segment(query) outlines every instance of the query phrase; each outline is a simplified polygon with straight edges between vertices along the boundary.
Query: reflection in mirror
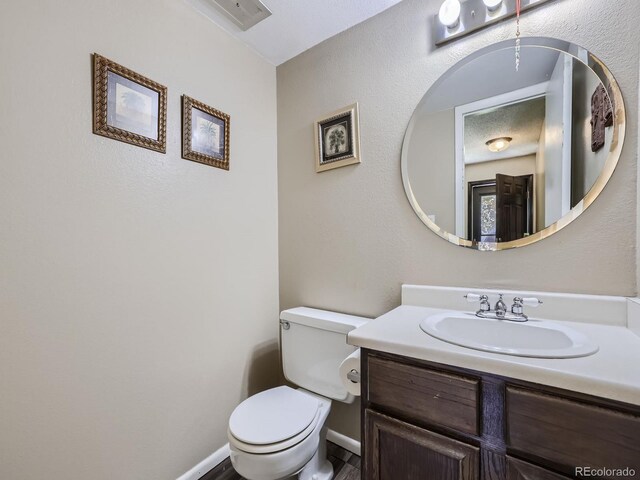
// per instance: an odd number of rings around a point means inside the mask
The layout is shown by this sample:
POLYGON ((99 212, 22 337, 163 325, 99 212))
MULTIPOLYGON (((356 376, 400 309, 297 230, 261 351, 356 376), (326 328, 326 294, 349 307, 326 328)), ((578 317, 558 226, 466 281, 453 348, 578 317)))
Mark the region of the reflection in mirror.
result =
POLYGON ((592 67, 596 61, 586 50, 573 46, 571 53, 547 46, 523 45, 519 72, 515 70, 513 45, 501 45, 469 61, 464 61, 449 71, 427 93, 417 108, 407 131, 403 148, 403 180, 413 207, 426 224, 442 236, 459 244, 489 250, 526 244, 543 237, 540 233, 557 224, 571 212, 585 207, 583 200, 598 181, 600 191, 612 170, 621 147, 620 127, 624 127, 623 105, 615 82, 609 73, 597 75, 592 67))

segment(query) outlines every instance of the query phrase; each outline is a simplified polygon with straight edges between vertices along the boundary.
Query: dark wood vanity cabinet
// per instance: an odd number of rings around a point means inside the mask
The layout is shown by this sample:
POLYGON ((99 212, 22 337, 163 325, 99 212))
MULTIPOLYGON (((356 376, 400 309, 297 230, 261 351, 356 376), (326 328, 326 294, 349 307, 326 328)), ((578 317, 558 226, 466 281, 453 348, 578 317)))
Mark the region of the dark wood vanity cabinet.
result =
POLYGON ((581 478, 627 478, 640 479, 640 407, 468 370, 362 349, 362 398, 363 480, 565 480, 581 478), (592 470, 583 476, 576 467, 592 470), (615 469, 628 468, 624 477, 615 469), (606 470, 594 473, 593 468, 606 470))

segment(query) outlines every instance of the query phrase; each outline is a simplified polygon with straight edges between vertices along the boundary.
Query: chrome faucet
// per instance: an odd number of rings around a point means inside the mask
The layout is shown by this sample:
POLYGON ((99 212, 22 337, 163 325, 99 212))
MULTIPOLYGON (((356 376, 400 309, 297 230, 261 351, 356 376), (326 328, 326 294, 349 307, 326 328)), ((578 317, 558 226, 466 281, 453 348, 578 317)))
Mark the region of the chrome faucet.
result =
POLYGON ((492 311, 488 295, 485 294, 481 295, 470 293, 464 296, 469 302, 480 302, 480 308, 476 311, 475 315, 481 318, 487 318, 501 320, 505 320, 517 322, 525 322, 529 319, 524 313, 524 305, 536 307, 544 302, 534 297, 530 298, 514 297, 510 312, 507 311, 507 307, 503 299, 503 294, 499 294, 499 298, 492 311))
POLYGON ((496 317, 500 319, 506 318, 505 317, 507 309, 506 305, 503 300, 503 294, 499 294, 499 298, 495 305, 494 309, 496 317))

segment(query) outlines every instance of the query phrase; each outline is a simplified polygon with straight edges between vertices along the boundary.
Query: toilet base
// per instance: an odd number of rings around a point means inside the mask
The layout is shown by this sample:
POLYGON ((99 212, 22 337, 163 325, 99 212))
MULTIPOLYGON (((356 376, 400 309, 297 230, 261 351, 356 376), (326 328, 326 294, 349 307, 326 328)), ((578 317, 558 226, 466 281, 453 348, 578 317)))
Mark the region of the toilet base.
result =
POLYGON ((319 447, 311 459, 299 473, 297 478, 300 480, 332 480, 334 475, 332 464, 327 460, 326 443, 327 428, 325 427, 321 429, 319 447))

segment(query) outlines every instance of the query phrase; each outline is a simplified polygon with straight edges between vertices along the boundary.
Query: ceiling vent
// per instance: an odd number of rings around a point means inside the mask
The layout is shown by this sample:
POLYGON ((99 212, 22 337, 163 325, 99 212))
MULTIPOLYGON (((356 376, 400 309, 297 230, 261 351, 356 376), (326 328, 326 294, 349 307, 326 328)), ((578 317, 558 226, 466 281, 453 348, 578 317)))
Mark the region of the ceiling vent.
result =
POLYGON ((272 14, 270 10, 259 0, 210 0, 213 4, 231 20, 242 30, 245 31, 252 27, 272 14))

